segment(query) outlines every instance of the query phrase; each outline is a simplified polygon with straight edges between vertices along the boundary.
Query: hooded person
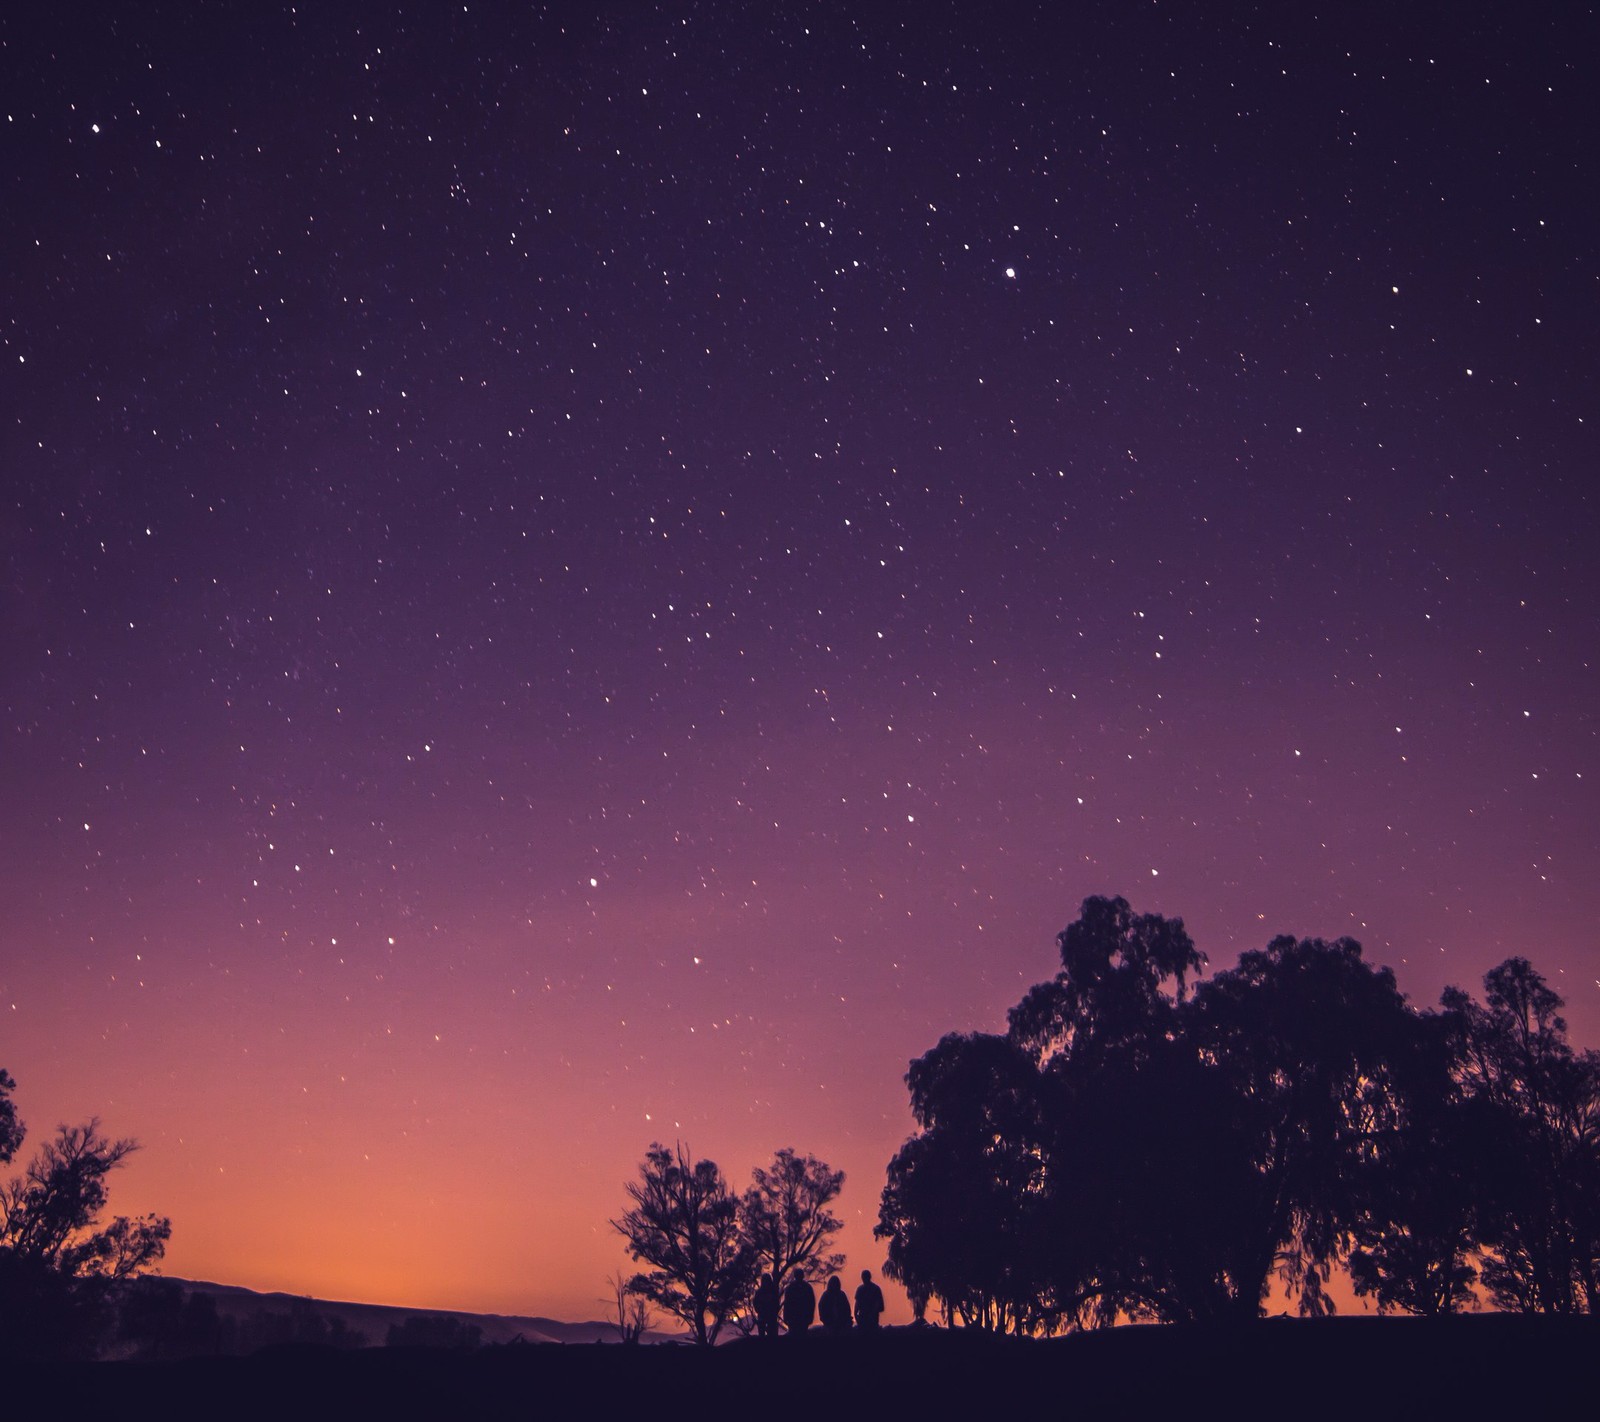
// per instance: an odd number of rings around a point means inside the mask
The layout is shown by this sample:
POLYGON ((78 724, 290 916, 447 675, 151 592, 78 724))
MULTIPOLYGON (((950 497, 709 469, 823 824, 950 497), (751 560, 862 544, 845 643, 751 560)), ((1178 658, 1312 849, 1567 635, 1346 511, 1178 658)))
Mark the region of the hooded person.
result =
POLYGON ((834 1334, 848 1332, 852 1325, 852 1318, 850 1304, 838 1276, 830 1276, 818 1305, 819 1320, 826 1331, 834 1334))

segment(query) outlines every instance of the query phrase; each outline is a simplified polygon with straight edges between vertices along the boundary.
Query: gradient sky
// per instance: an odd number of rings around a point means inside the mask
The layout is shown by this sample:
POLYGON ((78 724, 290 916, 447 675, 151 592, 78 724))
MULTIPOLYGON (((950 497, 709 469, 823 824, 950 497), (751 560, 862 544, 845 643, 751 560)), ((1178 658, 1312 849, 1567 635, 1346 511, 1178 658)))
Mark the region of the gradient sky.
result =
POLYGON ((625 1257, 608 1225, 649 1142, 683 1140, 738 1179, 787 1144, 844 1168, 849 1268, 881 1264, 871 1228, 887 1161, 910 1128, 902 1073, 947 1030, 987 1029, 1056 963, 1053 939, 1091 892, 1183 918, 1216 967, 1277 934, 1357 936, 1419 1005, 1522 952, 1567 996, 1575 1040, 1600 1044, 1596 626, 1597 222, 1592 6, 1205 7, 1170 4, 30 5, 0 17, 0 1054, 34 1134, 93 1113, 145 1145, 112 1192, 116 1208, 171 1215, 170 1273, 329 1297, 586 1318, 625 1257))

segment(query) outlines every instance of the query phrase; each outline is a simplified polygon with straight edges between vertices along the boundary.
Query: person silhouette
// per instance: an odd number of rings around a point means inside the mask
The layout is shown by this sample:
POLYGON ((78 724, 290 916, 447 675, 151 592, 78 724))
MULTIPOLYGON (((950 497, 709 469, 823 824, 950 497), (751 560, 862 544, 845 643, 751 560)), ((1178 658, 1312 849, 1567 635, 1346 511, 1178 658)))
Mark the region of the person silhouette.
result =
POLYGON ((819 1319, 826 1332, 834 1335, 849 1332, 852 1322, 850 1304, 838 1276, 834 1275, 829 1278, 818 1306, 819 1319))
POLYGON ((886 1307, 882 1290, 872 1279, 870 1270, 862 1269, 861 1274, 862 1282, 855 1292, 855 1314, 856 1326, 859 1330, 877 1331, 880 1317, 886 1307))
POLYGON ((790 1334, 801 1334, 811 1327, 816 1311, 816 1296, 811 1284, 800 1274, 796 1274, 784 1290, 782 1296, 782 1308, 783 1322, 790 1334))
POLYGON ((763 1338, 777 1337, 781 1302, 780 1292, 771 1274, 763 1274, 752 1298, 752 1304, 758 1335, 763 1338))

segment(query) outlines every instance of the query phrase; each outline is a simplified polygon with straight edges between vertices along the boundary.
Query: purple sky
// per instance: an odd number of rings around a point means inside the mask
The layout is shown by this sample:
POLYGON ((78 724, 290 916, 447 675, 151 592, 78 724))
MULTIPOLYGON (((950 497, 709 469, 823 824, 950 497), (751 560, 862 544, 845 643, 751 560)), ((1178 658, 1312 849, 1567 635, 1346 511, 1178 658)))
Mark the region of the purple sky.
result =
POLYGON ((1216 967, 1279 933, 1358 937, 1420 1005, 1522 952, 1566 995, 1575 1039, 1600 1043, 1596 942, 1596 244, 1592 6, 1208 14, 1179 5, 414 6, 41 6, 0 18, 0 557, 1 1055, 35 1135, 93 1112, 146 1145, 112 1200, 172 1215, 171 1273, 375 1301, 586 1317, 624 1254, 606 1224, 649 1141, 683 1139, 739 1179, 786 1144, 843 1166, 850 1268, 880 1265, 870 1233, 885 1164, 911 1126, 901 1075, 946 1030, 986 1028, 1055 964, 1053 938, 1091 892, 1183 918, 1216 967))

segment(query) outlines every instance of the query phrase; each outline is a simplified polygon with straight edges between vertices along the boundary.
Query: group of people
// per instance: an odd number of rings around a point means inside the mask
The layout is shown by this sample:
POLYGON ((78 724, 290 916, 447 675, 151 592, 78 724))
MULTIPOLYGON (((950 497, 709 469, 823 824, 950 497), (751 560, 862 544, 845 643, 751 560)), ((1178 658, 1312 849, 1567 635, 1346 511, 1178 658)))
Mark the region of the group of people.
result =
POLYGON ((782 1291, 771 1274, 763 1275, 753 1297, 753 1308, 758 1335, 764 1338, 777 1337, 780 1317, 784 1328, 791 1335, 803 1334, 817 1321, 826 1333, 841 1334, 855 1330, 869 1332, 876 1331, 885 1306, 884 1295, 872 1278, 870 1269, 861 1271, 861 1284, 855 1291, 854 1314, 838 1275, 830 1276, 819 1300, 810 1282, 801 1274, 796 1274, 782 1291))

